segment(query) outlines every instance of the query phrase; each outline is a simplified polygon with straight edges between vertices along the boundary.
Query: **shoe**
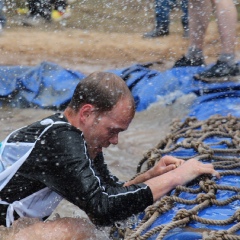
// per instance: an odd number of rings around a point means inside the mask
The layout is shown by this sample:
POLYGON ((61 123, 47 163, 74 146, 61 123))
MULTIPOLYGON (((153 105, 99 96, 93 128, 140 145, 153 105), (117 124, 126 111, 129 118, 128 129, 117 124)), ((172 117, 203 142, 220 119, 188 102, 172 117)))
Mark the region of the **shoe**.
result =
POLYGON ((22 23, 25 27, 26 26, 36 27, 47 23, 50 23, 50 21, 38 15, 28 15, 30 16, 26 16, 22 21, 22 23))
POLYGON ((169 35, 169 30, 167 29, 159 28, 155 28, 153 31, 145 33, 143 36, 143 38, 152 38, 161 37, 169 35))
POLYGON ((194 79, 203 81, 208 82, 216 82, 233 81, 240 80, 240 68, 238 64, 234 64, 233 66, 229 66, 226 62, 223 62, 218 60, 217 63, 207 70, 194 76, 194 79))
POLYGON ((62 20, 65 19, 69 18, 71 15, 71 10, 68 6, 66 9, 62 11, 56 10, 52 10, 51 16, 52 20, 57 22, 62 20))
POLYGON ((205 66, 205 63, 203 58, 194 59, 190 59, 188 58, 184 55, 183 57, 176 61, 173 67, 173 68, 180 67, 195 66, 205 66))
POLYGON ((28 14, 29 10, 28 8, 17 8, 16 12, 17 12, 18 15, 24 15, 28 14))

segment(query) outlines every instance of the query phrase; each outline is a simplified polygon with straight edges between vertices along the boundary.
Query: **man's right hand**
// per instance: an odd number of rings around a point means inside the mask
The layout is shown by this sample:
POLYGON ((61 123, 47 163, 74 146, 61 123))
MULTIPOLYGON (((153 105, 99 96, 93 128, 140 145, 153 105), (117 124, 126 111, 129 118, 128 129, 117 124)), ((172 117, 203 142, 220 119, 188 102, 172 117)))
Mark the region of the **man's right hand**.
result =
POLYGON ((150 188, 152 192, 154 200, 155 201, 170 191, 178 185, 184 185, 201 175, 204 174, 210 174, 215 177, 220 178, 220 174, 215 170, 212 164, 205 164, 194 159, 190 159, 175 169, 171 171, 165 173, 159 176, 153 178, 146 181, 145 182, 150 188))

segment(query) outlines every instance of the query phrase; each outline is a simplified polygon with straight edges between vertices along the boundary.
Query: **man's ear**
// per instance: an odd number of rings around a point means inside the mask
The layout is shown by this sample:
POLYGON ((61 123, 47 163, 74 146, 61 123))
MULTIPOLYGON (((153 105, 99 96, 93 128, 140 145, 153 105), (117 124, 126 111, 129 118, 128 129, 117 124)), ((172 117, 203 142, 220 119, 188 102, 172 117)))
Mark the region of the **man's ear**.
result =
POLYGON ((79 118, 82 123, 86 123, 86 122, 93 113, 94 111, 94 106, 90 104, 86 104, 82 106, 79 110, 79 118))

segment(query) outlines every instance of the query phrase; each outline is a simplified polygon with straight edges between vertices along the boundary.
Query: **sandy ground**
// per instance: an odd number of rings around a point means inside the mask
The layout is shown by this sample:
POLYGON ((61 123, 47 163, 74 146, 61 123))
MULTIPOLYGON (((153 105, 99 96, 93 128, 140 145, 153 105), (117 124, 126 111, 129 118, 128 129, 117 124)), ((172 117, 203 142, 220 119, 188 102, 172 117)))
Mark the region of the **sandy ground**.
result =
MULTIPOLYGON (((172 67, 175 61, 184 54, 188 44, 188 39, 182 38, 182 30, 180 29, 166 37, 154 39, 142 39, 142 32, 136 33, 120 33, 114 32, 106 33, 87 30, 83 30, 67 28, 56 30, 52 29, 51 27, 44 29, 20 27, 15 26, 7 28, 0 37, 0 65, 11 65, 34 66, 39 64, 43 61, 48 61, 56 63, 62 66, 62 67, 80 71, 86 74, 99 70, 104 70, 128 67, 133 64, 159 61, 163 63, 154 67, 159 70, 164 70, 172 67)), ((215 23, 211 23, 208 32, 206 39, 206 46, 204 49, 207 63, 211 63, 215 61, 220 48, 219 43, 218 34, 215 23)), ((236 43, 237 58, 239 57, 239 53, 240 46, 236 43)))
MULTIPOLYGON (((157 66, 159 70, 165 70, 172 67, 173 63, 184 54, 188 45, 188 39, 182 38, 183 29, 181 23, 181 16, 182 12, 180 8, 176 7, 171 11, 170 20, 170 35, 166 37, 151 39, 142 39, 143 33, 153 29, 154 21, 154 1, 134 1, 128 0, 116 1, 100 0, 80 0, 76 1, 70 0, 69 8, 71 13, 70 17, 59 22, 55 21, 31 28, 22 26, 22 20, 25 16, 16 14, 17 7, 26 7, 25 1, 15 0, 11 1, 6 1, 6 8, 7 24, 2 35, 0 37, 0 65, 22 65, 33 66, 38 64, 43 61, 49 61, 57 63, 63 67, 81 71, 87 74, 97 70, 104 70, 127 67, 135 63, 141 63, 157 61, 163 62, 160 66, 157 66)), ((211 63, 215 61, 220 49, 220 40, 214 16, 206 32, 204 51, 207 63, 211 63)), ((240 24, 238 23, 237 29, 236 50, 238 59, 240 58, 239 53, 240 47, 239 42, 240 24)))
MULTIPOLYGON (((62 66, 62 67, 80 71, 86 74, 96 71, 102 71, 112 69, 128 67, 136 63, 143 63, 155 61, 159 61, 163 63, 155 66, 155 68, 161 71, 171 68, 175 60, 179 58, 185 51, 188 44, 188 40, 182 38, 182 30, 179 22, 174 22, 171 26, 171 34, 166 37, 146 40, 142 38, 143 31, 151 30, 152 25, 139 24, 139 29, 135 27, 133 31, 121 29, 121 31, 105 31, 101 28, 89 29, 84 29, 73 27, 55 27, 51 24, 36 28, 30 28, 11 24, 11 18, 9 23, 0 38, 0 65, 19 66, 34 66, 44 61, 48 61, 56 63, 62 66)), ((170 122, 175 118, 183 119, 187 114, 189 106, 194 98, 193 96, 187 96, 180 99, 171 106, 166 106, 161 102, 156 104, 146 111, 137 114, 128 131, 121 134, 118 146, 112 147, 104 152, 110 170, 122 180, 127 180, 135 174, 137 164, 142 157, 144 152, 156 145, 169 131, 170 127, 170 122)), ((51 111, 32 109, 0 109, 0 142, 10 132, 15 129, 51 114, 51 111)), ((207 58, 207 63, 211 63, 215 61, 219 50, 219 36, 217 30, 216 25, 213 21, 209 27, 206 37, 206 42, 204 51, 207 58)), ((62 216, 82 216, 86 217, 81 211, 64 200, 56 210, 62 216)), ((240 47, 238 43, 239 35, 236 44, 237 58, 240 47)), ((151 8, 147 11, 151 13, 151 8)), ((130 20, 127 24, 131 24, 130 20)))
MULTIPOLYGON (((43 30, 31 29, 20 27, 13 27, 15 28, 6 29, 0 39, 0 47, 1 51, 0 62, 1 65, 22 65, 33 66, 45 61, 55 62, 63 67, 81 71, 87 73, 98 70, 103 70, 112 69, 130 66, 135 63, 142 63, 152 61, 162 61, 165 63, 172 61, 173 55, 169 50, 167 43, 170 40, 174 42, 177 39, 175 46, 170 51, 177 52, 186 48, 187 40, 182 39, 181 36, 174 35, 167 38, 148 40, 142 39, 140 34, 118 33, 105 33, 68 29, 64 29, 60 31, 53 32, 49 30, 43 30)), ((172 67, 170 62, 169 67, 172 67)))

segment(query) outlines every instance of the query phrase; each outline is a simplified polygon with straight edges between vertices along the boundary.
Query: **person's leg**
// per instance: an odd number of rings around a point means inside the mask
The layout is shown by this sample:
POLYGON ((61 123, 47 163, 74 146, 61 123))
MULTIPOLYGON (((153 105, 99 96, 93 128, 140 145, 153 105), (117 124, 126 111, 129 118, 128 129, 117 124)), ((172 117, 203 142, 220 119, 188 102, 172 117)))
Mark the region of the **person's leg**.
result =
POLYGON ((185 38, 189 37, 189 23, 188 8, 188 0, 181 0, 181 6, 183 14, 182 15, 181 20, 184 32, 183 35, 183 37, 187 37, 185 38))
POLYGON ((5 25, 6 23, 6 18, 3 11, 4 4, 4 0, 0 0, 0 33, 2 29, 5 25))
POLYGON ((204 65, 203 52, 203 46, 206 29, 207 29, 210 17, 212 11, 210 10, 212 9, 211 5, 210 0, 190 0, 189 3, 189 46, 186 55, 181 58, 182 59, 177 60, 173 67, 197 66, 199 66, 204 65))
POLYGON ((28 6, 29 4, 29 14, 32 16, 36 16, 38 15, 48 20, 52 19, 51 18, 51 4, 49 0, 30 0, 28 6))
POLYGON ((215 0, 216 11, 216 15, 218 24, 219 31, 221 42, 221 55, 229 55, 231 63, 230 64, 234 63, 235 46, 236 36, 237 16, 237 11, 235 6, 232 0, 215 0))
POLYGON ((220 55, 218 59, 217 63, 210 68, 203 72, 195 75, 194 78, 199 80, 208 81, 226 81, 231 80, 238 79, 240 75, 240 70, 238 64, 235 63, 235 44, 236 38, 237 16, 237 11, 235 6, 233 0, 214 0, 216 14, 221 43, 221 48, 220 55))
POLYGON ((190 33, 189 31, 190 36, 189 41, 189 47, 187 55, 191 58, 191 57, 195 57, 194 52, 192 55, 191 50, 195 49, 201 51, 203 50, 204 39, 207 27, 208 27, 210 16, 212 12, 212 8, 211 5, 210 0, 190 0, 189 3, 189 25, 190 33))
POLYGON ((22 23, 26 26, 38 26, 46 23, 51 21, 51 4, 49 0, 30 0, 28 1, 28 5, 29 11, 27 17, 23 19, 22 23))
POLYGON ((55 0, 53 1, 52 2, 53 6, 54 4, 54 10, 56 10, 60 12, 64 12, 66 10, 67 6, 67 1, 65 0, 55 0))
POLYGON ((170 5, 169 0, 155 0, 155 26, 153 31, 146 33, 142 36, 145 38, 149 38, 160 37, 165 36, 169 34, 169 23, 170 5))
POLYGON ((44 222, 40 221, 34 221, 29 224, 24 223, 24 221, 29 221, 28 219, 26 220, 22 219, 17 221, 13 224, 12 230, 5 239, 8 240, 30 240, 34 239, 39 240, 46 240, 44 239, 53 240, 57 239, 60 240, 64 240, 77 239, 86 240, 90 239, 97 240, 105 240, 109 238, 103 233, 96 229, 96 227, 86 219, 80 218, 59 218, 59 219, 51 221, 44 222))
POLYGON ((32 0, 29 0, 28 3, 29 14, 33 16, 37 14, 38 13, 37 10, 36 1, 32 0))
POLYGON ((168 32, 169 30, 169 23, 170 5, 169 0, 157 0, 155 1, 156 21, 156 27, 157 29, 161 29, 168 32))

